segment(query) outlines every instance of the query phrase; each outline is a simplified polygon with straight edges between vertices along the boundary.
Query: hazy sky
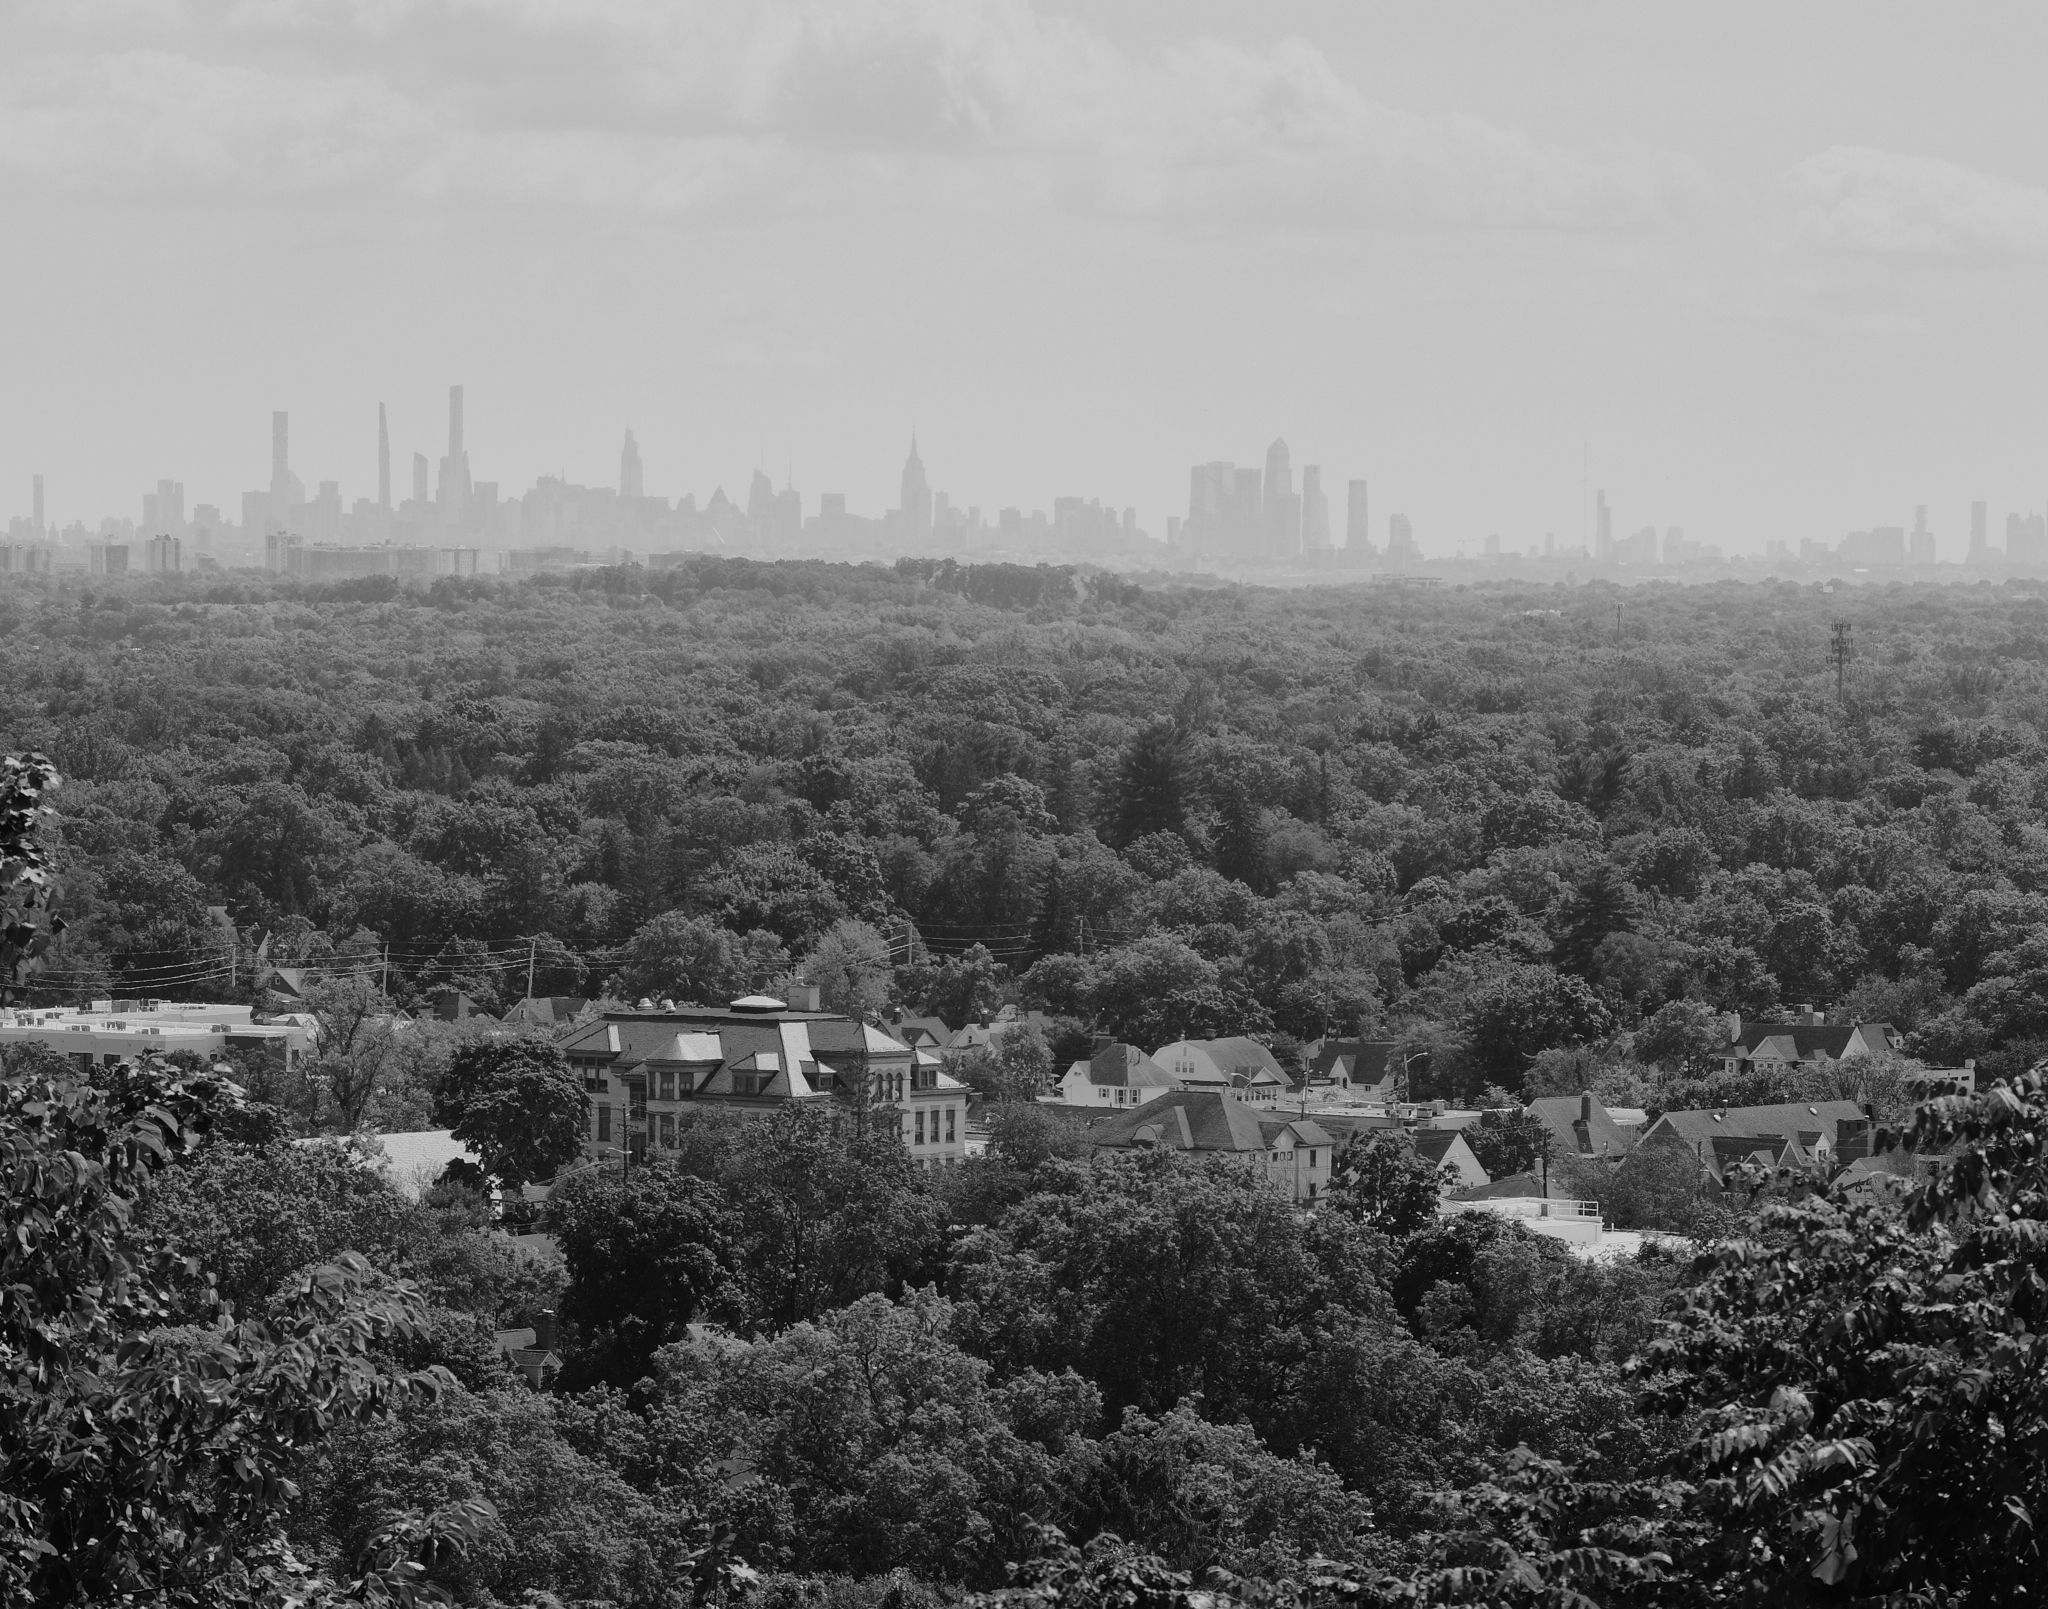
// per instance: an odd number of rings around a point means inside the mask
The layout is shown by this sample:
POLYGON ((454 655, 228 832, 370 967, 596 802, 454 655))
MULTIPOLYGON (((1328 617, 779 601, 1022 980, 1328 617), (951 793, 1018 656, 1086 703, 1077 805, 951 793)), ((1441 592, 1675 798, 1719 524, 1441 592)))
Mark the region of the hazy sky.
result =
POLYGON ((1371 480, 1376 538, 1405 509, 1426 551, 1580 534, 1582 453, 1624 532, 1652 521, 1735 547, 1899 522, 1926 501, 1946 558, 1960 555, 1971 497, 2004 512, 2048 503, 2048 135, 2041 116, 2048 9, 2040 5, 1469 0, 1032 4, 1022 0, 833 0, 749 5, 643 0, 14 0, 0 11, 0 397, 0 513, 23 511, 37 469, 58 517, 130 514, 159 475, 229 509, 267 478, 269 410, 290 408, 298 473, 374 493, 376 402, 389 403, 400 486, 412 450, 441 451, 447 383, 465 383, 473 473, 520 491, 540 472, 611 484, 625 426, 641 440, 650 492, 740 495, 756 464, 872 513, 888 505, 913 425, 935 484, 984 509, 1098 495, 1162 534, 1196 460, 1258 461, 1277 432, 1334 487, 1371 480))

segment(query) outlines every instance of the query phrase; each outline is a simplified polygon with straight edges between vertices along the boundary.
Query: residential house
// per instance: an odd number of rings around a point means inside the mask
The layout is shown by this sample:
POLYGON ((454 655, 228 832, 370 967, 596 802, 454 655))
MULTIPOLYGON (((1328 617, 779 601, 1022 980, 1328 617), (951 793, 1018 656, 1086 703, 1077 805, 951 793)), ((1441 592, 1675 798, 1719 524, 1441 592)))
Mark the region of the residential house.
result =
POLYGON ((1827 1025, 1815 1012, 1799 1012, 1792 1021, 1739 1022, 1721 1056, 1723 1071, 1732 1074, 1796 1065, 1832 1062, 1862 1056, 1881 1056, 1896 1053, 1901 1039, 1897 1031, 1885 1023, 1827 1025))
POLYGON ((550 996, 524 998, 508 1009, 502 1020, 507 1024, 527 1025, 551 1028, 562 1028, 574 1023, 591 1003, 586 997, 550 996))
POLYGON ((689 1113, 711 1107, 753 1117, 800 1104, 860 1111, 869 1121, 889 1120, 922 1166, 954 1165, 966 1155, 966 1089, 945 1075, 935 1055, 916 1052, 879 1029, 831 1013, 794 1011, 777 999, 751 995, 723 1009, 692 1007, 660 1012, 608 1013, 573 1029, 560 1042, 565 1058, 582 1074, 591 1105, 584 1153, 594 1161, 627 1157, 636 1162, 676 1145, 689 1113))
POLYGON ((476 1002, 464 992, 450 988, 438 991, 431 999, 431 1013, 440 1020, 450 1022, 475 1019, 486 1021, 497 1020, 481 1009, 476 1002))
POLYGON ((1552 1155, 1604 1158, 1617 1161, 1630 1150, 1634 1138, 1617 1122, 1607 1108, 1588 1091, 1576 1096, 1539 1097, 1529 1102, 1526 1110, 1551 1135, 1552 1155))
POLYGON ((1020 1011, 1015 1005, 1005 1005, 994 1015, 980 1021, 968 1023, 950 1035, 942 1048, 949 1054, 972 1048, 992 1048, 1005 1033, 1024 1027, 1035 1027, 1049 1038, 1057 1027, 1047 1014, 1037 1011, 1020 1011))
POLYGON ((1229 1094, 1256 1107, 1271 1107, 1291 1092, 1291 1083, 1268 1048, 1254 1039, 1239 1036, 1215 1039, 1177 1041, 1154 1051, 1152 1059, 1167 1071, 1177 1090, 1229 1094))
POLYGON ((1348 1100, 1393 1104, 1405 1094, 1405 1073, 1396 1043, 1350 1039, 1326 1038, 1309 1049, 1309 1083, 1312 1091, 1325 1091, 1348 1100))
POLYGON ((1177 1089, 1090 1127, 1086 1138, 1101 1149, 1166 1149, 1203 1157, 1216 1157, 1250 1169, 1297 1202, 1314 1202, 1328 1187, 1333 1147, 1331 1136, 1315 1119, 1272 1114, 1221 1091, 1177 1089))
POLYGON ((902 1013, 894 1016, 884 1015, 882 1025, 891 1036, 914 1050, 942 1051, 955 1032, 940 1017, 902 1013))
POLYGON ((1483 1186, 1490 1182, 1490 1177, 1459 1129, 1418 1128, 1404 1131, 1416 1154, 1439 1170, 1450 1169, 1450 1178, 1443 1186, 1444 1193, 1483 1186))
POLYGON ((533 1387, 539 1390, 560 1367, 560 1358, 557 1352, 557 1317, 552 1309, 535 1314, 533 1325, 495 1331, 495 1350, 533 1387))
POLYGON ((1074 1062, 1058 1082, 1056 1099, 1071 1105, 1125 1107, 1137 1105, 1165 1094, 1174 1087, 1174 1081, 1159 1064, 1137 1047, 1121 1043, 1113 1043, 1101 1046, 1089 1060, 1074 1062))
POLYGON ((1852 1135, 1861 1134, 1869 1122, 1863 1107, 1851 1100, 1833 1100, 1664 1113, 1644 1134, 1640 1145, 1667 1145, 1689 1150, 1717 1186, 1725 1181, 1726 1172, 1742 1160, 1755 1160, 1772 1167, 1786 1166, 1829 1173, 1835 1168, 1842 1126, 1847 1125, 1852 1135))

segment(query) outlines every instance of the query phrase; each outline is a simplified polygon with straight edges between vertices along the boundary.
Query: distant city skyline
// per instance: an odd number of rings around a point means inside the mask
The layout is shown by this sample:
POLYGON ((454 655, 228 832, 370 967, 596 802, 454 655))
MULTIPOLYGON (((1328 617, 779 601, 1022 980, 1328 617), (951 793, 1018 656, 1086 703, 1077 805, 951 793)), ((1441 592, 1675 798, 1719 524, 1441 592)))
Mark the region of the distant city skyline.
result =
MULTIPOLYGON (((1928 502, 1915 503, 1910 535, 1904 522, 1815 530, 1792 540, 1771 536, 1716 541, 1682 525, 1654 517, 1627 536, 1617 535, 1607 488, 1591 489, 1583 532, 1569 529, 1504 540, 1501 531, 1432 530, 1428 512, 1382 507, 1374 525, 1373 477, 1334 470, 1346 488, 1343 524, 1332 525, 1321 464, 1304 463, 1296 489, 1293 450, 1281 435, 1265 448, 1262 469, 1218 460, 1193 466, 1183 506, 1163 505, 1137 521, 1135 504, 1121 519, 1161 544, 1219 556, 1357 551, 1427 558, 1582 552, 1598 562, 1656 562, 1674 539, 1680 556, 1786 556, 1844 541, 1850 554, 1875 533, 1894 533, 1901 557, 1957 562, 1989 550, 2048 560, 2048 512, 2028 507, 2003 512, 2003 541, 1993 542, 1988 499, 1974 498, 1949 522, 1930 519, 1928 502)), ((797 486, 755 467, 745 487, 648 491, 640 443, 631 427, 622 428, 614 479, 584 482, 542 470, 523 483, 473 478, 467 445, 465 386, 447 386, 444 447, 430 486, 430 455, 415 450, 412 496, 397 508, 432 508, 438 532, 505 546, 501 535, 471 522, 477 498, 492 506, 548 482, 682 508, 704 509, 722 498, 760 523, 764 499, 789 502, 789 513, 769 520, 792 529, 809 515, 901 516, 908 537, 931 536, 937 519, 962 516, 970 505, 931 485, 913 429, 894 504, 865 510, 839 487, 797 486)), ((191 509, 240 510, 240 524, 329 541, 344 539, 343 512, 393 514, 388 403, 376 404, 374 490, 354 493, 339 476, 321 479, 312 499, 292 461, 290 409, 272 410, 268 490, 188 497, 187 483, 164 477, 138 494, 140 517, 121 510, 49 514, 45 475, 30 476, 26 522, 42 532, 132 520, 136 537, 183 529, 191 509), (313 514, 284 517, 306 505, 313 514)), ((1041 515, 1074 494, 1047 493, 1029 506, 1041 515)), ((1001 511, 976 503, 975 518, 996 529, 1001 511)), ((388 522, 375 539, 391 540, 405 532, 388 522)), ((1877 549, 1889 554, 1892 536, 1876 535, 1877 549)), ((19 514, 6 520, 18 537, 25 522, 19 514)))
POLYGON ((1266 6, 1063 0, 790 0, 589 8, 396 0, 374 7, 69 7, 31 0, 0 17, 0 199, 19 247, 0 261, 0 294, 15 314, 0 337, 0 495, 12 516, 38 472, 61 519, 125 510, 165 477, 210 502, 262 484, 262 417, 289 408, 300 473, 375 497, 377 403, 387 402, 395 499, 412 453, 444 456, 444 384, 464 383, 472 478, 615 485, 624 428, 635 431, 650 492, 745 499, 752 471, 885 509, 913 426, 934 481, 986 508, 1039 506, 1071 489, 1140 512, 1154 531, 1183 507, 1190 464, 1251 463, 1277 435, 1334 488, 1369 481, 1377 536, 1404 510, 1426 551, 1589 539, 1586 485, 1607 487, 1624 537, 1651 521, 1730 548, 1906 523, 1922 502, 1944 551, 1966 551, 1969 506, 2038 512, 2048 490, 2048 150, 2035 128, 2048 10, 2005 0, 1953 12, 1880 0, 1680 7, 1280 0, 1266 6))

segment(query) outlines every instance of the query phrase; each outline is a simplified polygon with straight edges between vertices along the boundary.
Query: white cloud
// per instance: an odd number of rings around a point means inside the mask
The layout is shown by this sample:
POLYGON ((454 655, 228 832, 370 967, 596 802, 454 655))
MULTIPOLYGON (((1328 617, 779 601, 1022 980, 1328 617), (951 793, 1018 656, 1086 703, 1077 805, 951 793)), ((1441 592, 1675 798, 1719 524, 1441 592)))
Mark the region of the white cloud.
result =
POLYGON ((1860 147, 1836 147, 1801 162, 1784 176, 1781 187, 1793 210, 1796 227, 1805 239, 1827 248, 1884 254, 2033 256, 2048 254, 2048 192, 1935 158, 1909 156, 1860 147))
POLYGON ((1690 165, 1655 153, 1599 160, 1553 149, 1472 116, 1403 111, 1371 102, 1303 39, 1254 48, 1207 37, 1140 55, 1020 0, 778 0, 677 5, 646 0, 107 0, 41 12, 0 73, 0 172, 52 187, 326 196, 344 190, 413 200, 554 203, 657 212, 788 205, 904 205, 945 195, 999 210, 1043 205, 1192 224, 1569 228, 1651 227, 1689 204, 1700 185, 1690 165), (114 34, 147 47, 111 51, 101 36, 114 34))

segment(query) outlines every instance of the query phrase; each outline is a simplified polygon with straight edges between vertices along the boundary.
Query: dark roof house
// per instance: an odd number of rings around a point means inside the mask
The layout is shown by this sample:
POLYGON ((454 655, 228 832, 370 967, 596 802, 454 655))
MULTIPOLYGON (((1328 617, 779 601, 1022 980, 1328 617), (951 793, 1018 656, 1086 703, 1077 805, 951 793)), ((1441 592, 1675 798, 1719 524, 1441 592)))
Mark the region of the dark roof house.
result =
POLYGON ((1724 1179, 1726 1169, 1742 1158, 1770 1159, 1772 1165, 1814 1166, 1826 1171, 1834 1165, 1844 1125, 1854 1134, 1861 1133, 1869 1120, 1863 1108, 1852 1100, 1829 1101, 1667 1112, 1651 1125, 1640 1143, 1678 1146, 1690 1150, 1717 1183, 1724 1179))
POLYGON ((1632 1137, 1615 1122, 1605 1106, 1587 1091, 1577 1096, 1539 1097, 1530 1101, 1526 1109, 1551 1135, 1555 1154, 1617 1158, 1626 1154, 1632 1146, 1632 1137))

